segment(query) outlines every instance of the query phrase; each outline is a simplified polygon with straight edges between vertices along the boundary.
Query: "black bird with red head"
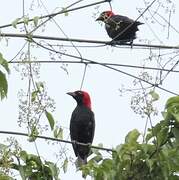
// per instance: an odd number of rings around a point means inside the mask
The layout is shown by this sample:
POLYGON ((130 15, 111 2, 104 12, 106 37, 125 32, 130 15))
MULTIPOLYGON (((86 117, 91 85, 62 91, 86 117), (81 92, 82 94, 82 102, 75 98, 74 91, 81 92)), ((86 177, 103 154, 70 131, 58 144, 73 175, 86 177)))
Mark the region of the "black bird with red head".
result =
POLYGON ((105 11, 100 14, 100 16, 95 20, 97 21, 101 21, 105 23, 105 28, 110 38, 112 38, 113 41, 130 42, 133 42, 134 39, 136 39, 136 33, 139 29, 138 30, 138 26, 144 24, 138 21, 135 21, 125 16, 120 15, 116 15, 111 11, 105 11))
POLYGON ((78 159, 77 163, 80 165, 88 163, 87 162, 87 157, 89 156, 90 152, 90 146, 89 146, 92 142, 94 137, 95 125, 94 113, 93 112, 91 109, 91 100, 89 95, 87 92, 78 90, 79 91, 71 92, 66 93, 71 96, 76 100, 77 104, 76 108, 74 110, 72 113, 70 124, 70 135, 74 151, 78 159), (77 143, 83 143, 88 145, 82 145, 77 143))

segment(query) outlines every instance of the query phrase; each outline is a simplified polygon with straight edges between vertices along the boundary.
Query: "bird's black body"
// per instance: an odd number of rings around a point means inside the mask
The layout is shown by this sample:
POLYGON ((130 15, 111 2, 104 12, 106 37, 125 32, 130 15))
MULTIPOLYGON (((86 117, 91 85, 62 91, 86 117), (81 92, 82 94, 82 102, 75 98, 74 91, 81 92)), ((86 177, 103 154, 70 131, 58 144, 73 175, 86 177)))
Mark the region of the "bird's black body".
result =
POLYGON ((125 16, 119 15, 115 15, 110 11, 106 11, 102 13, 101 14, 97 20, 105 23, 105 28, 110 38, 112 38, 113 41, 132 42, 135 38, 136 40, 136 33, 139 29, 138 28, 139 25, 144 24, 138 21, 135 21, 125 16))
POLYGON ((138 25, 139 25, 143 24, 138 21, 136 21, 136 22, 131 19, 127 18, 129 17, 119 15, 115 15, 111 17, 107 20, 107 21, 105 25, 106 30, 110 38, 111 38, 116 41, 117 40, 130 41, 136 39, 136 33, 139 29, 138 30, 138 25))
POLYGON ((87 157, 89 156, 90 152, 90 146, 88 146, 92 143, 94 136, 95 127, 95 123, 94 114, 88 105, 90 105, 87 103, 92 103, 87 101, 85 105, 85 103, 82 91, 76 91, 73 93, 67 93, 70 95, 77 101, 77 106, 74 110, 71 117, 70 126, 70 135, 73 147, 75 154, 78 158, 79 162, 80 160, 82 165, 83 164, 87 163, 87 157), (80 143, 89 144, 87 145, 82 145, 78 144, 78 142, 80 143))
MULTIPOLYGON (((70 125, 70 132, 71 140, 74 141, 83 143, 87 144, 89 143, 91 144, 93 140, 94 134, 95 123, 94 119, 94 115, 92 111, 88 108, 83 105, 81 106, 77 105, 77 106, 73 112, 72 115, 70 125)), ((74 143, 73 146, 74 151, 76 156, 86 161, 87 158, 90 152, 90 148, 89 146, 85 146, 74 143)))

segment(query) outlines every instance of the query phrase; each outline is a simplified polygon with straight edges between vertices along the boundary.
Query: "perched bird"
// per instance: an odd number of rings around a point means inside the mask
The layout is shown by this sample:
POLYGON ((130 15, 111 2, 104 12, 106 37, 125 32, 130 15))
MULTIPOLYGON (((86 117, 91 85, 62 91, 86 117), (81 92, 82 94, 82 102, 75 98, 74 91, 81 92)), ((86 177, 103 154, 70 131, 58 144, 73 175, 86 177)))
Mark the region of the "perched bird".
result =
POLYGON ((89 156, 90 152, 90 146, 88 146, 92 143, 94 135, 95 127, 95 123, 94 114, 91 109, 91 102, 90 97, 88 93, 84 91, 77 91, 73 92, 68 92, 67 94, 71 96, 76 100, 77 104, 77 105, 73 112, 72 113, 70 124, 70 135, 73 147, 75 154, 77 157, 78 158, 76 162, 78 167, 79 166, 87 163, 87 157, 89 156), (88 145, 81 145, 77 143, 83 143, 88 145))
POLYGON ((111 11, 105 11, 100 14, 100 16, 95 20, 97 21, 101 21, 105 23, 105 28, 110 38, 112 38, 112 41, 129 42, 131 42, 132 43, 135 38, 136 40, 136 33, 139 29, 138 30, 138 26, 144 24, 138 21, 135 21, 125 16, 120 15, 116 15, 111 11))

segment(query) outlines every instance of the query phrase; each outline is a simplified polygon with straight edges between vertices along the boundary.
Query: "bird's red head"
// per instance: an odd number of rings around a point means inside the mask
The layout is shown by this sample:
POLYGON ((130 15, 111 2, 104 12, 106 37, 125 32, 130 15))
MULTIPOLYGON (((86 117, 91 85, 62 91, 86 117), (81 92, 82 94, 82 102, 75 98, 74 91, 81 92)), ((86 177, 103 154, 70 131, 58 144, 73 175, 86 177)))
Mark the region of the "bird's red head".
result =
POLYGON ((84 105, 89 108, 91 109, 91 100, 89 94, 87 92, 78 90, 79 91, 71 92, 66 93, 71 96, 76 100, 78 105, 84 105))
POLYGON ((106 11, 102 12, 98 18, 97 17, 96 21, 104 21, 113 16, 114 15, 116 15, 111 11, 106 11))

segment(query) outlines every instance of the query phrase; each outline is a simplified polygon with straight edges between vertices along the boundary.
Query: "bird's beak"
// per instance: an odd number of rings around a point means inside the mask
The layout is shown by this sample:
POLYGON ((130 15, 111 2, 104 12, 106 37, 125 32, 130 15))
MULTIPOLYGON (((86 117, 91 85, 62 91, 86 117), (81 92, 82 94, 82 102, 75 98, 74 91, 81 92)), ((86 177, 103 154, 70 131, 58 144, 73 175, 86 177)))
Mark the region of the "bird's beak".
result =
POLYGON ((75 97, 76 96, 75 92, 68 92, 65 94, 71 95, 69 96, 75 97))
POLYGON ((103 21, 104 19, 104 17, 100 15, 96 20, 97 21, 103 21))

